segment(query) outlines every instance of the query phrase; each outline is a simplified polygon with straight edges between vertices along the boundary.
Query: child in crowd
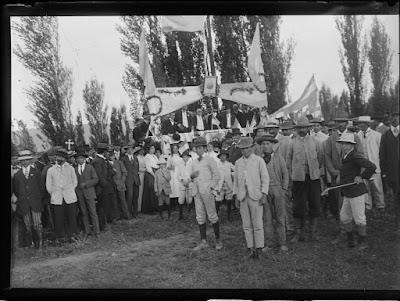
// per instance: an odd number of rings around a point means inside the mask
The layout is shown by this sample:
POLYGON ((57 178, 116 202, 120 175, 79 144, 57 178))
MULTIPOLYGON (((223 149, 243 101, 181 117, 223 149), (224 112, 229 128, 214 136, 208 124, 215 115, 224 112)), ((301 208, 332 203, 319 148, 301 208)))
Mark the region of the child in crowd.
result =
POLYGON ((186 199, 188 207, 188 214, 190 214, 191 210, 194 206, 192 192, 192 188, 193 184, 190 177, 192 161, 189 161, 190 157, 190 154, 188 150, 185 150, 181 155, 184 162, 177 167, 176 174, 180 184, 179 191, 179 196, 178 200, 179 208, 179 220, 183 219, 182 212, 183 214, 183 207, 186 199))
POLYGON ((219 212, 219 208, 221 205, 223 200, 225 199, 227 203, 227 207, 228 211, 227 213, 228 217, 228 221, 230 221, 232 201, 233 199, 233 186, 234 168, 235 168, 233 164, 227 161, 229 155, 228 151, 222 150, 218 156, 219 160, 217 163, 217 166, 220 173, 221 178, 218 184, 217 193, 215 201, 216 201, 216 205, 217 215, 219 212))
POLYGON ((159 200, 158 204, 159 212, 161 219, 163 219, 163 207, 165 203, 168 211, 168 220, 171 216, 171 211, 170 198, 169 196, 172 192, 170 183, 171 177, 170 171, 166 167, 167 163, 164 157, 162 155, 157 162, 159 168, 155 171, 154 190, 159 200))

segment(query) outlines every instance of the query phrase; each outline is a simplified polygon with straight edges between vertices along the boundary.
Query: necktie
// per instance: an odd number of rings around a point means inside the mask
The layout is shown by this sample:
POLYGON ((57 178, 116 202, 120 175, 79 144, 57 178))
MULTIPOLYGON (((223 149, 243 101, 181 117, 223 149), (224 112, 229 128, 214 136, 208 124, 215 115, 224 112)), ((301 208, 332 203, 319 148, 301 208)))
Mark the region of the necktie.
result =
POLYGON ((83 171, 83 167, 84 166, 80 165, 80 175, 82 175, 83 171))
POLYGON ((201 161, 203 157, 201 156, 199 156, 198 160, 201 161))
POLYGON ((396 128, 398 127, 394 128, 393 132, 395 137, 397 137, 399 133, 399 130, 396 128))
POLYGON ((24 174, 26 178, 27 180, 29 176, 29 173, 27 169, 25 169, 24 174))
POLYGON ((364 140, 366 137, 366 132, 364 130, 363 134, 364 140))
POLYGON ((270 161, 272 156, 271 154, 273 153, 264 153, 264 157, 263 158, 266 164, 268 164, 270 161))

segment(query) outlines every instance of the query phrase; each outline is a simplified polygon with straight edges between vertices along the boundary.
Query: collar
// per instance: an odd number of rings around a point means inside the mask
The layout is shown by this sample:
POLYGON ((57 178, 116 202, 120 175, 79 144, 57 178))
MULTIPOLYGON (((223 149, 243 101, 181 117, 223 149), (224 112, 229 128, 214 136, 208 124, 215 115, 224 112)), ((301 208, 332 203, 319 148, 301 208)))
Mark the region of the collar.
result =
POLYGON ((86 163, 84 160, 83 164, 80 165, 79 163, 78 166, 83 168, 83 170, 86 164, 86 163))
POLYGON ((354 151, 354 149, 351 150, 347 153, 344 155, 343 159, 345 159, 350 153, 354 151))
POLYGON ((58 165, 60 164, 56 163, 56 166, 61 169, 65 166, 66 166, 66 162, 65 161, 63 165, 58 165))
POLYGON ((398 130, 399 130, 399 124, 397 127, 393 127, 392 124, 390 127, 393 133, 395 128, 398 130))
POLYGON ((372 130, 370 129, 372 128, 368 127, 365 132, 366 133, 370 132, 372 130))
POLYGON ((23 172, 25 173, 26 170, 29 174, 31 166, 29 165, 26 167, 22 167, 23 172))
POLYGON ((103 155, 99 154, 96 155, 104 160, 106 160, 106 159, 103 155))
POLYGON ((21 169, 21 167, 17 165, 16 166, 12 165, 11 164, 12 169, 21 169))

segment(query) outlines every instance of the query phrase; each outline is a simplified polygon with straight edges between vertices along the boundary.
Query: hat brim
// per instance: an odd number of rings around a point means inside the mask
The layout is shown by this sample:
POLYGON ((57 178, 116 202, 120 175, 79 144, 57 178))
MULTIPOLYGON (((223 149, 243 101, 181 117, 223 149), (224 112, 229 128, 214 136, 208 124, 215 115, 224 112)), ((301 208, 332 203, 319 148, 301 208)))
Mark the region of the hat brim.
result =
POLYGON ((242 132, 238 131, 240 132, 231 132, 232 137, 234 135, 243 135, 242 132))
POLYGON ((307 123, 309 124, 298 124, 294 125, 294 128, 308 127, 314 125, 311 123, 307 123))
POLYGON ((340 143, 344 143, 357 144, 357 142, 342 140, 338 140, 335 142, 340 143))
POLYGON ((279 128, 279 125, 267 125, 263 128, 279 128))
POLYGON ((269 141, 273 143, 277 143, 280 142, 276 139, 271 137, 272 138, 259 137, 261 138, 259 138, 256 140, 257 144, 261 145, 263 143, 261 142, 268 141, 269 141))
POLYGON ((334 118, 333 121, 350 121, 350 119, 348 118, 334 118))
POLYGON ((87 154, 83 153, 77 153, 73 156, 76 158, 80 156, 87 158, 89 156, 87 154))
POLYGON ((356 124, 363 123, 369 123, 367 124, 372 123, 375 121, 371 120, 367 121, 368 120, 361 120, 363 121, 357 120, 352 120, 354 124, 355 122, 356 124))
POLYGON ((282 127, 279 129, 284 130, 293 129, 294 127, 295 126, 291 126, 289 127, 282 127))
POLYGON ((216 156, 218 157, 219 159, 221 155, 227 155, 225 156, 228 158, 229 158, 229 154, 227 153, 223 153, 221 154, 221 153, 216 156))
POLYGON ((255 145, 255 143, 250 144, 252 145, 239 145, 241 144, 235 145, 239 148, 242 149, 251 147, 255 145))
POLYGON ((19 157, 18 156, 17 161, 29 160, 35 158, 32 156, 21 156, 23 157, 19 157))

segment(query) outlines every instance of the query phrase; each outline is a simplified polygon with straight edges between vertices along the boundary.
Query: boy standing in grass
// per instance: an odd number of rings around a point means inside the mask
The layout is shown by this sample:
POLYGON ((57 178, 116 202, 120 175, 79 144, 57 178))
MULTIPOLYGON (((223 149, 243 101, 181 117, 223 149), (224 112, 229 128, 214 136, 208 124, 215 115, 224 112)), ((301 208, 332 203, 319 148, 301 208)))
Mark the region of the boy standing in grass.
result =
POLYGON ((192 186, 193 186, 190 176, 192 163, 193 162, 189 161, 190 155, 188 150, 186 150, 181 154, 182 160, 183 158, 183 163, 177 166, 177 177, 179 181, 179 195, 178 199, 179 209, 179 220, 183 220, 183 206, 185 202, 185 198, 188 205, 188 214, 190 213, 193 206, 192 186))
POLYGON ((229 158, 229 152, 222 150, 218 156, 219 160, 217 163, 218 169, 220 173, 221 178, 218 184, 218 193, 216 196, 216 205, 217 215, 219 212, 219 208, 222 202, 225 197, 227 204, 228 211, 227 213, 228 217, 228 221, 230 221, 231 209, 233 197, 233 185, 234 165, 226 160, 229 158))
POLYGON ((155 172, 154 189, 159 201, 158 203, 159 207, 159 213, 162 220, 163 218, 162 214, 164 202, 167 206, 168 214, 168 220, 171 216, 171 209, 170 198, 169 196, 172 192, 170 183, 171 177, 170 171, 166 167, 167 163, 164 157, 162 155, 157 162, 159 169, 155 172))
POLYGON ((354 240, 352 226, 352 219, 354 219, 359 235, 359 249, 362 250, 368 247, 365 241, 366 233, 365 199, 365 197, 368 192, 363 180, 369 180, 376 170, 376 165, 367 159, 363 157, 363 155, 355 151, 355 145, 357 144, 353 133, 343 133, 338 141, 345 155, 342 160, 342 165, 340 169, 340 185, 356 182, 357 184, 352 185, 341 188, 341 193, 343 196, 343 204, 340 213, 340 219, 346 230, 349 248, 354 248, 356 244, 354 240), (361 168, 365 168, 364 172, 361 175, 361 168))

